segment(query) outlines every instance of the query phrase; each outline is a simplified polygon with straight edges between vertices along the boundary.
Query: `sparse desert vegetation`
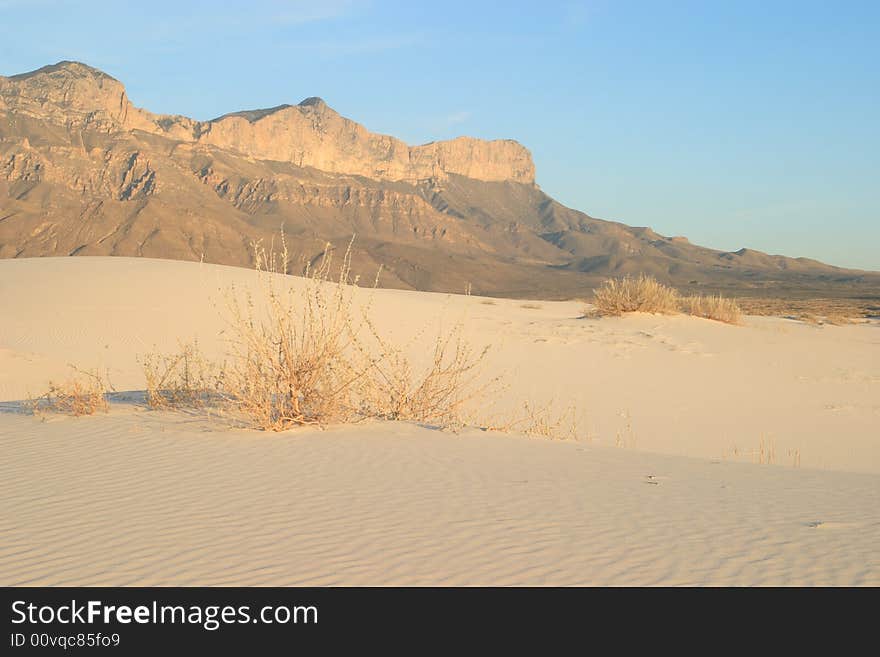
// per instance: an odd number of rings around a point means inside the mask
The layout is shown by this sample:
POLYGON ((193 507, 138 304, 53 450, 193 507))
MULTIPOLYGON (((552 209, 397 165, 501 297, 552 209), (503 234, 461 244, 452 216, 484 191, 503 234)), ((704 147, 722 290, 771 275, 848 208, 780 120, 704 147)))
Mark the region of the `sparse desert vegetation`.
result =
POLYGON ((586 314, 597 314, 601 316, 617 316, 632 312, 642 312, 658 314, 675 314, 680 312, 699 317, 734 324, 740 323, 742 312, 735 300, 716 295, 681 296, 678 291, 648 275, 642 274, 637 277, 626 277, 608 280, 594 292, 593 310, 589 309, 586 314))
POLYGON ((726 298, 719 295, 699 295, 695 296, 681 297, 680 302, 681 308, 684 313, 695 316, 731 324, 740 324, 742 316, 742 311, 736 300, 726 298))
MULTIPOLYGON (((197 341, 182 343, 174 353, 151 352, 138 358, 145 379, 144 402, 153 410, 198 410, 222 416, 236 425, 269 431, 282 431, 296 426, 342 424, 370 419, 412 421, 448 428, 472 426, 498 430, 498 423, 474 415, 474 408, 501 388, 500 377, 483 377, 480 368, 489 348, 476 349, 463 337, 461 321, 436 335, 426 362, 414 362, 401 345, 379 331, 369 317, 368 308, 353 303, 357 280, 350 280, 351 246, 344 255, 335 276, 331 277, 332 249, 313 267, 307 269, 303 287, 292 287, 281 273, 288 269, 288 253, 282 237, 280 254, 254 245, 258 293, 229 288, 224 295, 226 322, 224 333, 227 350, 222 363, 210 360, 201 351, 197 341)), ((29 404, 32 411, 85 415, 108 409, 105 380, 96 372, 77 371, 79 375, 62 384, 51 383, 48 391, 29 404)), ((524 403, 525 415, 503 421, 503 430, 550 437, 574 436, 575 432, 565 413, 557 417, 547 408, 524 403)))
MULTIPOLYGON (((748 459, 748 461, 757 465, 775 465, 778 463, 777 458, 777 447, 775 441, 762 435, 756 448, 750 449, 745 449, 735 446, 722 452, 722 459, 748 459)), ((790 448, 786 450, 788 462, 792 468, 799 468, 801 464, 801 450, 798 448, 790 448)))
MULTIPOLYGON (((408 345, 377 328, 370 316, 373 292, 359 289, 351 273, 351 244, 335 267, 332 247, 319 260, 305 267, 306 276, 295 284, 282 273, 291 270, 283 234, 280 253, 254 245, 257 286, 227 289, 222 293, 223 339, 227 349, 209 358, 201 352, 198 342, 181 343, 178 349, 169 353, 154 352, 138 357, 145 381, 144 401, 151 409, 183 409, 220 417, 232 425, 277 432, 297 426, 357 423, 369 419, 417 422, 445 428, 477 427, 485 430, 558 438, 582 438, 575 423, 576 407, 560 413, 530 400, 521 404, 522 412, 511 411, 493 416, 487 409, 495 404, 507 383, 500 375, 486 377, 482 366, 489 348, 477 349, 465 339, 461 321, 426 337, 424 329, 410 337, 408 345)), ((596 293, 598 313, 616 315, 635 311, 673 313, 680 312, 733 324, 740 323, 741 311, 736 300, 706 295, 683 296, 674 289, 644 275, 608 281, 596 293)), ((80 373, 65 384, 51 383, 48 391, 30 403, 31 410, 85 415, 107 409, 107 386, 97 372, 80 373)), ((631 445, 630 426, 617 433, 616 445, 631 445)), ((523 303, 518 307, 541 310, 539 304, 523 303)))
POLYGON ((147 386, 145 399, 151 408, 203 408, 207 403, 237 423, 261 430, 280 431, 296 426, 358 422, 368 418, 427 422, 449 427, 463 424, 464 406, 485 394, 495 381, 480 383, 477 370, 488 349, 476 350, 463 338, 460 324, 437 335, 427 365, 414 364, 401 347, 375 329, 367 310, 352 303, 357 281, 350 278, 351 244, 333 277, 331 249, 314 267, 307 267, 303 289, 291 288, 279 273, 287 270, 289 256, 283 236, 279 253, 254 245, 255 267, 261 284, 258 296, 231 288, 226 294, 227 327, 225 331, 228 350, 223 365, 207 361, 195 343, 183 345, 177 354, 150 354, 142 359, 147 386))
POLYGON ((625 313, 634 312, 641 312, 665 314, 672 314, 678 311, 678 294, 676 290, 659 282, 653 277, 643 274, 636 277, 627 276, 619 279, 609 279, 604 284, 594 291, 594 304, 599 314, 605 316, 618 316, 625 313))
POLYGON ((828 324, 833 325, 845 325, 868 318, 880 316, 880 300, 873 298, 834 299, 826 298, 793 299, 784 298, 740 297, 738 301, 744 313, 751 315, 784 317, 818 325, 828 324))
POLYGON ((616 316, 630 312, 643 312, 663 314, 673 314, 679 312, 733 324, 739 324, 743 315, 774 316, 798 320, 808 324, 842 326, 880 315, 880 301, 870 297, 849 299, 837 298, 787 298, 739 296, 735 299, 718 294, 683 294, 645 274, 636 277, 628 276, 615 279, 609 279, 594 291, 593 307, 588 309, 587 315, 616 316))
POLYGON ((33 414, 54 413, 77 416, 92 415, 98 412, 106 412, 109 407, 106 397, 108 386, 104 378, 98 370, 87 371, 74 368, 73 376, 62 382, 50 381, 46 392, 35 398, 30 399, 24 407, 33 414))
POLYGON ((484 414, 472 419, 468 424, 488 432, 517 433, 528 436, 555 439, 583 439, 590 443, 594 437, 588 432, 581 433, 577 420, 577 409, 574 404, 557 411, 557 404, 552 400, 546 404, 539 406, 527 401, 522 403, 521 410, 491 418, 484 414))

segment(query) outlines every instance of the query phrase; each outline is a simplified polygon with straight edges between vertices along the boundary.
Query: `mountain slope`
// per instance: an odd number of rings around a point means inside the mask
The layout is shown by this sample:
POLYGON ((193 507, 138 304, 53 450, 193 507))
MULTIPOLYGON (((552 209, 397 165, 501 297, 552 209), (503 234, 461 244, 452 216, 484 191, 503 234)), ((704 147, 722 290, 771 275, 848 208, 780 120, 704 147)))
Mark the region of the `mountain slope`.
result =
POLYGON ((462 292, 466 286, 479 293, 549 297, 582 295, 605 276, 646 271, 679 286, 716 290, 826 290, 838 294, 879 286, 880 274, 845 270, 809 260, 771 256, 753 251, 722 252, 693 245, 683 238, 667 238, 649 230, 596 219, 558 204, 534 185, 534 167, 528 150, 511 140, 485 141, 465 137, 418 146, 373 133, 312 97, 296 105, 232 113, 204 123, 180 116, 154 115, 131 104, 120 81, 80 63, 64 62, 0 80, 0 257, 59 255, 133 255, 251 265, 251 242, 275 237, 283 226, 294 254, 307 263, 323 251, 327 242, 341 248, 357 233, 355 272, 371 277, 383 265, 382 286, 462 292))

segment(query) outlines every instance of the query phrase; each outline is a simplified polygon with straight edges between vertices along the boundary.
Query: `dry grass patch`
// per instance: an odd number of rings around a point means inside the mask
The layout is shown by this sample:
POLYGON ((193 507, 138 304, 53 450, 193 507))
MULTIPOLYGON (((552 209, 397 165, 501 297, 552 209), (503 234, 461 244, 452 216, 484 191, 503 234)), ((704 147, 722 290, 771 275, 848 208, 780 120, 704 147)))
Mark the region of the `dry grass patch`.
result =
POLYGON ((719 296, 703 295, 682 297, 677 290, 661 283, 651 276, 643 274, 636 277, 628 277, 607 280, 603 285, 594 291, 593 307, 585 309, 585 317, 617 316, 632 312, 642 312, 658 314, 676 314, 680 312, 700 317, 733 324, 740 324, 742 312, 736 301, 719 296))
POLYGON ((199 350, 198 343, 194 341, 181 346, 179 353, 168 355, 152 353, 140 358, 146 381, 145 399, 151 409, 169 408, 200 407, 211 400, 217 391, 218 375, 215 365, 206 360, 199 350))
POLYGON ((679 308, 678 303, 679 296, 676 290, 659 282, 652 277, 643 274, 637 277, 625 277, 621 279, 610 279, 594 291, 594 305, 598 314, 602 316, 618 316, 625 313, 636 312, 671 314, 678 312, 679 308))
POLYGON ((105 380, 98 371, 85 371, 74 368, 75 372, 74 376, 63 382, 59 383, 50 381, 48 390, 38 397, 28 401, 27 408, 32 414, 54 413, 77 416, 91 415, 100 412, 108 412, 109 406, 106 397, 108 387, 105 380))
MULTIPOLYGON (((722 459, 748 459, 753 463, 759 465, 777 465, 777 449, 775 441, 762 435, 760 439, 758 447, 753 449, 742 449, 736 446, 722 452, 722 459)), ((793 468, 799 468, 801 465, 801 451, 797 448, 791 448, 786 451, 787 457, 793 468)))
POLYGON ((680 298, 682 312, 687 314, 712 320, 733 324, 741 324, 742 316, 742 311, 736 300, 726 298, 719 295, 700 295, 680 298))

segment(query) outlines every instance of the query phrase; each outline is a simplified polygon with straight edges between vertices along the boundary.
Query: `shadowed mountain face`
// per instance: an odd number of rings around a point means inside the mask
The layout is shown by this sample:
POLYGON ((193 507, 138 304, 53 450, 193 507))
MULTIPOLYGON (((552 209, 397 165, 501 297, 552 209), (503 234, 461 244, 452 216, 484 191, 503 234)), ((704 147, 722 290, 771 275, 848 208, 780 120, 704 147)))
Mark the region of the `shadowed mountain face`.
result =
POLYGON ((599 220, 560 205, 534 185, 534 168, 529 151, 515 141, 463 138, 412 147, 390 136, 375 134, 332 110, 318 97, 298 104, 231 113, 208 122, 152 114, 131 104, 120 81, 81 63, 64 62, 32 72, 0 79, 0 257, 67 255, 137 255, 250 266, 254 240, 270 241, 283 227, 296 263, 315 260, 328 242, 341 249, 356 234, 354 271, 370 279, 382 264, 381 286, 462 293, 469 285, 474 293, 551 298, 585 296, 603 278, 644 271, 683 288, 751 294, 845 295, 878 292, 880 274, 840 269, 807 259, 793 259, 747 250, 722 252, 692 245, 685 239, 664 237, 648 229, 599 220))

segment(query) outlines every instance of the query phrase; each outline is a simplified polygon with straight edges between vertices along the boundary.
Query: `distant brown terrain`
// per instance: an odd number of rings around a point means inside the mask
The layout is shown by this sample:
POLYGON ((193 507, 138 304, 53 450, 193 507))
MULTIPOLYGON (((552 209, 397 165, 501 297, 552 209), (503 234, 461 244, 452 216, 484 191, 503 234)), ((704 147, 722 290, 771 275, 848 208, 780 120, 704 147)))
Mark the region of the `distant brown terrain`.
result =
MULTIPOLYGON (((794 300, 831 299, 860 314, 875 314, 880 304, 880 273, 841 269, 805 258, 788 258, 745 249, 727 253, 694 245, 682 237, 665 237, 651 230, 598 219, 559 204, 535 185, 535 170, 529 151, 513 140, 484 141, 465 137, 417 146, 369 130, 335 112, 318 98, 262 110, 235 112, 204 123, 182 116, 157 115, 132 106, 120 81, 81 63, 63 62, 28 73, 0 78, 0 258, 91 255, 141 256, 251 266, 253 240, 270 241, 283 228, 298 268, 320 256, 328 242, 340 249, 357 234, 353 271, 372 280, 380 264, 382 287, 551 299, 585 297, 606 277, 645 272, 686 292, 720 292, 741 297, 794 300)), ((769 301, 753 308, 780 308, 769 301)))

